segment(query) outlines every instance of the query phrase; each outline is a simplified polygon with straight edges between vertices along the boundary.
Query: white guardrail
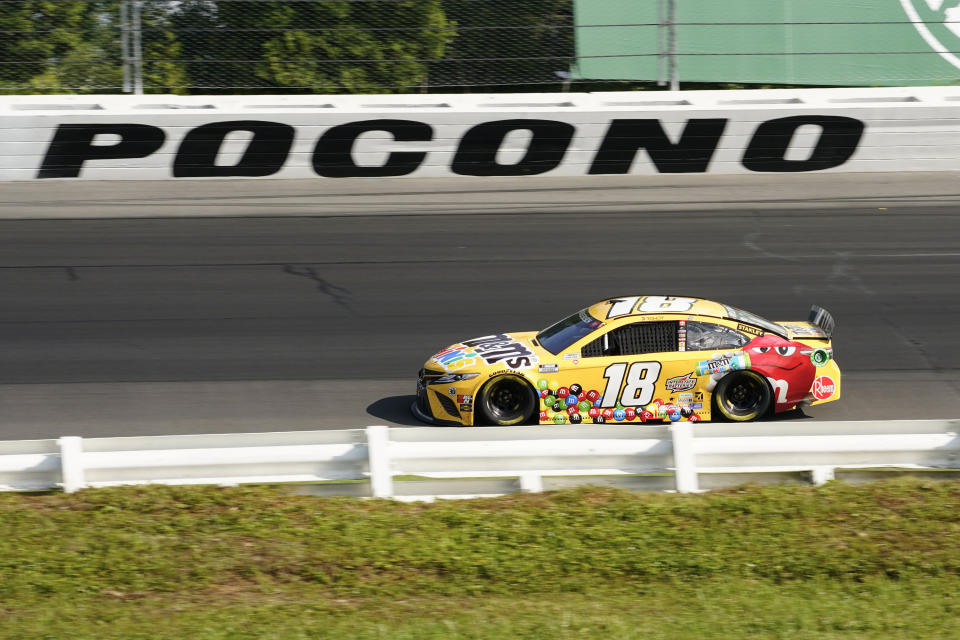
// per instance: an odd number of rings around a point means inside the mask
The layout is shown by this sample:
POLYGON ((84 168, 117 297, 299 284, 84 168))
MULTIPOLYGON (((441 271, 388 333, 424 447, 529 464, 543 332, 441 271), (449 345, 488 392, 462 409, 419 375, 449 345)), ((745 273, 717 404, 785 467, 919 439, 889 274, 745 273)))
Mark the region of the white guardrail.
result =
POLYGON ((533 492, 579 484, 612 484, 628 487, 688 492, 751 481, 764 483, 810 481, 820 484, 835 477, 838 470, 886 467, 913 469, 960 469, 960 420, 834 422, 784 421, 743 424, 593 425, 469 428, 391 428, 376 426, 352 430, 98 438, 63 437, 58 439, 0 442, 0 490, 25 491, 61 488, 68 493, 89 487, 153 483, 174 484, 302 483, 359 480, 368 482, 314 484, 309 492, 324 495, 348 495, 408 499, 506 494, 517 490, 533 492), (418 476, 447 481, 404 480, 395 476, 418 476))
POLYGON ((0 181, 45 179, 156 180, 203 178, 280 178, 514 176, 537 175, 560 176, 678 173, 696 174, 906 171, 954 171, 960 154, 960 86, 943 87, 863 88, 529 94, 233 96, 118 95, 0 96, 0 181))

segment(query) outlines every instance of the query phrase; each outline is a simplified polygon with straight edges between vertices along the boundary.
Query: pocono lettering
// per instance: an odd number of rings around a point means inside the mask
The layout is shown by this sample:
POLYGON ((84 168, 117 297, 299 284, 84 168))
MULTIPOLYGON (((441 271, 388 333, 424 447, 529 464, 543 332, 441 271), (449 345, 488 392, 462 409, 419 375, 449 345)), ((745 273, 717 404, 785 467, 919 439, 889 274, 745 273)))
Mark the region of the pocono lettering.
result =
MULTIPOLYGON (((466 176, 520 176, 544 174, 561 166, 578 131, 574 124, 549 119, 511 119, 482 122, 469 128, 446 149, 429 123, 403 119, 373 119, 332 126, 317 138, 310 159, 314 174, 326 178, 406 176, 416 171, 425 161, 429 151, 390 151, 380 166, 357 165, 352 154, 359 136, 372 132, 388 132, 396 142, 433 143, 433 152, 452 153, 449 169, 452 174, 466 176), (497 157, 508 135, 518 130, 531 133, 521 157, 516 162, 502 163, 497 157)), ((173 178, 267 177, 284 169, 298 135, 294 125, 262 120, 233 120, 208 123, 189 129, 177 146, 170 169, 173 178), (237 162, 227 165, 217 164, 218 156, 229 134, 245 132, 251 135, 237 162)), ((659 119, 612 118, 586 170, 589 175, 628 174, 642 149, 658 173, 706 173, 729 122, 727 118, 695 118, 687 120, 678 139, 671 140, 659 119)), ((799 172, 820 171, 841 166, 854 156, 866 126, 856 118, 828 115, 804 115, 778 118, 759 123, 745 146, 740 162, 745 169, 756 172, 799 172), (811 153, 804 159, 787 159, 797 129, 816 126, 820 131, 811 153)), ((57 126, 38 171, 37 178, 79 178, 87 161, 123 160, 126 168, 136 168, 135 160, 150 157, 163 146, 174 127, 164 128, 144 123, 70 123, 57 126)), ((589 137, 577 142, 589 145, 589 137)))

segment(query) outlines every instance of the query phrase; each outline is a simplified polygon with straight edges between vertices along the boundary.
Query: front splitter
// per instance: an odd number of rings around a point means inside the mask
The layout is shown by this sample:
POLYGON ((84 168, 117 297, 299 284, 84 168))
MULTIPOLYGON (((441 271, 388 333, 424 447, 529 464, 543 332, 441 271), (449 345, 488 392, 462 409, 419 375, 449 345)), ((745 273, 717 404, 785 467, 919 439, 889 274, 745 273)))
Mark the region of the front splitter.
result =
POLYGON ((419 420, 433 425, 463 427, 463 424, 451 421, 437 419, 424 413, 417 405, 416 401, 411 404, 411 413, 419 420))

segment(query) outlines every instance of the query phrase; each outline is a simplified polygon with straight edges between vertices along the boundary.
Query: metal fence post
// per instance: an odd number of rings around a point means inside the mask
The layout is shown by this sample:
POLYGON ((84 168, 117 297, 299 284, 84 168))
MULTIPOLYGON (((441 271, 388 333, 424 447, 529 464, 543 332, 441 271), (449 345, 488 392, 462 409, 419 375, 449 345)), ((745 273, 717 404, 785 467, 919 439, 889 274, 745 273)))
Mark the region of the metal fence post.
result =
POLYGON ((82 438, 74 436, 65 436, 58 439, 58 445, 60 456, 62 487, 65 493, 72 493, 85 487, 85 483, 83 461, 82 438))
POLYGON ((137 95, 143 95, 143 73, 142 64, 143 60, 142 47, 141 0, 132 0, 133 4, 132 19, 133 24, 132 27, 133 34, 132 45, 133 77, 134 93, 137 95))
POLYGON ((665 10, 664 6, 665 0, 657 0, 657 18, 658 22, 657 33, 657 86, 663 86, 667 84, 665 77, 665 57, 667 46, 665 42, 666 28, 665 10))
POLYGON ((835 479, 835 469, 832 467, 819 466, 812 469, 810 473, 813 484, 820 486, 835 479))
POLYGON ((672 437, 676 490, 681 493, 691 493, 699 491, 695 454, 693 428, 692 422, 674 422, 670 427, 672 437))
POLYGON ((121 0, 119 7, 119 17, 121 34, 121 49, 122 81, 122 91, 129 94, 132 90, 130 62, 130 33, 128 0, 121 0))
POLYGON ((391 464, 389 453, 389 430, 387 426, 378 425, 366 427, 366 438, 367 442, 371 490, 373 498, 393 498, 393 484, 391 464))
POLYGON ((676 0, 667 0, 667 7, 668 14, 667 18, 668 30, 668 64, 670 83, 670 90, 675 91, 679 90, 679 82, 678 67, 676 57, 676 46, 677 42, 676 31, 676 0))
POLYGON ((543 477, 538 473, 530 472, 532 473, 525 473, 520 476, 520 484, 521 492, 528 493, 536 493, 543 492, 543 477))

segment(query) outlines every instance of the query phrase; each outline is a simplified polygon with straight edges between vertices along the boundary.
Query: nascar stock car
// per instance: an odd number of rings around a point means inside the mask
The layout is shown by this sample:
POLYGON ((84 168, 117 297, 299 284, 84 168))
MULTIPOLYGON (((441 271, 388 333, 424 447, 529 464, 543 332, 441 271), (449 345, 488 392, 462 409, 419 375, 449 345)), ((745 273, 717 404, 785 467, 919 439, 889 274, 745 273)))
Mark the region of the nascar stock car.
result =
POLYGON ((703 421, 717 416, 733 421, 747 421, 796 408, 800 405, 830 402, 840 398, 840 371, 833 357, 832 338, 835 322, 830 313, 814 304, 807 321, 772 322, 754 314, 723 304, 698 298, 667 296, 631 296, 600 301, 540 331, 488 335, 454 344, 431 357, 419 372, 413 414, 425 422, 460 425, 494 425, 672 421, 703 421))

